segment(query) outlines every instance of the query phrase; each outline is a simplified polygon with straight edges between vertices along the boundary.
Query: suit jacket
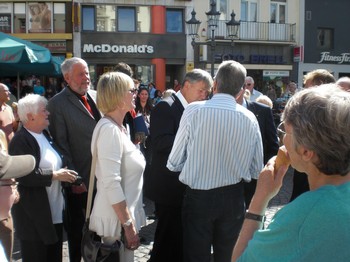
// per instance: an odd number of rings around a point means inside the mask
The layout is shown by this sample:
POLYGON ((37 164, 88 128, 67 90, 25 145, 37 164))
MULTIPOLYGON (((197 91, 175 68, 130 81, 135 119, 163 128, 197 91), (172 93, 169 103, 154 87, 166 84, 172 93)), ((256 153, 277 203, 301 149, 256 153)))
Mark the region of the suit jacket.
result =
MULTIPOLYGON (((90 143, 91 144, 93 131, 99 119, 94 119, 84 106, 80 100, 67 86, 66 88, 49 100, 48 109, 50 113, 49 118, 50 123, 49 128, 53 138, 62 153, 67 160, 69 169, 75 170, 83 179, 86 186, 88 186, 92 159, 90 143)), ((88 90, 88 98, 95 101, 96 95, 96 91, 92 90, 88 90)))
MULTIPOLYGON (((19 182, 18 189, 20 196, 20 201, 12 207, 12 212, 14 219, 14 224, 16 229, 16 233, 21 240, 40 240, 47 244, 52 244, 58 241, 52 219, 51 212, 46 187, 51 186, 52 180, 52 175, 42 175, 39 169, 40 157, 40 148, 36 140, 25 128, 21 128, 16 134, 9 145, 9 153, 12 155, 19 155, 28 154, 33 155, 36 161, 35 169, 31 173, 26 176, 16 179, 19 182)), ((47 139, 53 144, 47 132, 43 132, 47 139)), ((65 164, 63 160, 63 167, 65 164)))
POLYGON ((254 113, 258 121, 262 137, 263 146, 264 154, 264 165, 271 157, 276 155, 279 148, 277 132, 274 122, 274 120, 271 108, 263 104, 257 102, 253 102, 247 101, 247 109, 254 113))
POLYGON ((185 188, 185 185, 178 180, 179 172, 173 172, 166 168, 166 164, 174 142, 184 108, 177 96, 174 94, 158 103, 152 111, 150 119, 150 129, 152 149, 152 158, 151 171, 147 180, 146 180, 148 191, 146 195, 152 200, 160 204, 179 207, 182 205, 182 201, 185 188))

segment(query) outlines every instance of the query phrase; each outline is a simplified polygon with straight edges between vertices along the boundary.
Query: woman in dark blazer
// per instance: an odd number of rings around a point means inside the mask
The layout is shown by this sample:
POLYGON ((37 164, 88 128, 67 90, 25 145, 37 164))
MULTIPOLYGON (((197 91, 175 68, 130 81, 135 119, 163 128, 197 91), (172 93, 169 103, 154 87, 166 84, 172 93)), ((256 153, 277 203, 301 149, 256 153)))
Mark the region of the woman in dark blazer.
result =
POLYGON ((54 148, 50 137, 46 129, 49 124, 48 117, 49 113, 46 108, 47 104, 47 100, 42 96, 30 94, 20 100, 18 104, 18 114, 24 126, 15 135, 9 146, 9 153, 13 155, 32 154, 36 160, 36 166, 32 173, 25 177, 19 178, 18 190, 21 197, 19 202, 12 207, 13 216, 16 233, 20 241, 22 258, 23 262, 42 261, 62 261, 63 208, 64 204, 61 187, 61 181, 73 183, 76 179, 76 173, 75 171, 64 168, 65 164, 61 157, 54 148))

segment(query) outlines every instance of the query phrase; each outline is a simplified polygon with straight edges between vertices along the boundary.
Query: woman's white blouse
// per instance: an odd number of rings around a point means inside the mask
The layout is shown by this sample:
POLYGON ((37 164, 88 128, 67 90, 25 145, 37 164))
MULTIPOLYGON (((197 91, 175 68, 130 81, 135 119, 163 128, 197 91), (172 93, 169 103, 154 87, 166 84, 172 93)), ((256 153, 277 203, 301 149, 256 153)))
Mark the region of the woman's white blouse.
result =
POLYGON ((126 134, 121 131, 119 127, 106 118, 102 118, 98 123, 94 131, 91 146, 92 153, 97 142, 97 158, 95 175, 97 179, 97 191, 91 215, 89 228, 94 231, 99 235, 105 237, 120 237, 121 224, 112 206, 112 205, 125 200, 137 230, 146 223, 146 218, 143 207, 142 198, 143 173, 146 163, 143 155, 130 140, 126 134))

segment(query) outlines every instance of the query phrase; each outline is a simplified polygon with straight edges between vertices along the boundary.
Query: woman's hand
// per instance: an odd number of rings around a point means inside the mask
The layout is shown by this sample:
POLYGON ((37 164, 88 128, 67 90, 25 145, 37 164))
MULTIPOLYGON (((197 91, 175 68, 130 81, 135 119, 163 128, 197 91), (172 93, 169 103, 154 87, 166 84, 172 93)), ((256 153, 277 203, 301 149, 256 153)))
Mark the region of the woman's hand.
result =
POLYGON ((75 182, 77 177, 78 173, 73 170, 68 169, 64 168, 62 168, 56 171, 53 171, 53 175, 52 180, 57 180, 63 182, 67 182, 71 183, 75 182))
POLYGON ((282 185, 284 176, 288 170, 288 166, 282 165, 278 170, 274 171, 275 161, 276 157, 272 157, 268 162, 263 169, 260 174, 257 182, 257 186, 249 208, 249 211, 255 214, 261 214, 263 215, 267 206, 269 201, 278 193, 282 185))
POLYGON ((133 223, 131 223, 130 226, 124 226, 124 233, 125 243, 124 243, 127 249, 132 250, 136 250, 140 245, 140 240, 133 223))

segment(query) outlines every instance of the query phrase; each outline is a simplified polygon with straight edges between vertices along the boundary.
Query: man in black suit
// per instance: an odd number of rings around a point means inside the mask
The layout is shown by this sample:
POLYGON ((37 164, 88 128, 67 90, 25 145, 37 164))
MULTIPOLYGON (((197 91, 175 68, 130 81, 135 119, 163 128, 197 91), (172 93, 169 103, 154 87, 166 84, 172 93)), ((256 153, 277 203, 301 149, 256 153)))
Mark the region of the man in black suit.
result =
POLYGON ((155 262, 179 262, 183 261, 182 248, 183 250, 181 213, 183 194, 186 187, 178 180, 179 172, 172 172, 166 168, 166 164, 173 145, 180 121, 184 109, 189 103, 207 99, 213 80, 209 73, 200 69, 196 69, 186 74, 183 84, 180 90, 175 94, 158 103, 151 113, 150 124, 150 129, 152 149, 152 160, 150 177, 148 178, 145 195, 155 202, 156 214, 158 221, 154 239, 154 243, 150 261, 155 262))
MULTIPOLYGON (((263 104, 256 102, 247 101, 244 97, 245 87, 243 87, 241 91, 236 98, 237 103, 238 103, 245 107, 249 110, 254 113, 258 121, 259 126, 262 138, 264 155, 264 164, 266 164, 270 158, 276 155, 279 148, 277 132, 271 108, 263 104)), ((251 182, 245 183, 244 187, 245 193, 245 199, 246 207, 248 207, 250 203, 251 199, 254 194, 257 182, 254 178, 251 182)))

